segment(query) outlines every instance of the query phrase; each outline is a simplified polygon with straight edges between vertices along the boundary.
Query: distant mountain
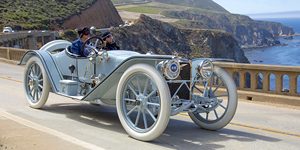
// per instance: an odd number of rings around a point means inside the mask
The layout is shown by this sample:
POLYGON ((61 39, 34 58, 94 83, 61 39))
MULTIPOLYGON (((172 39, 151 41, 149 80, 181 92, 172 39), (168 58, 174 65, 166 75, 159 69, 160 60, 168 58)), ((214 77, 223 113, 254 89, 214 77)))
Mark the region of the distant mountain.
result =
POLYGON ((283 12, 267 13, 251 14, 247 14, 252 18, 256 19, 265 18, 299 18, 300 20, 300 11, 290 11, 288 12, 283 12))

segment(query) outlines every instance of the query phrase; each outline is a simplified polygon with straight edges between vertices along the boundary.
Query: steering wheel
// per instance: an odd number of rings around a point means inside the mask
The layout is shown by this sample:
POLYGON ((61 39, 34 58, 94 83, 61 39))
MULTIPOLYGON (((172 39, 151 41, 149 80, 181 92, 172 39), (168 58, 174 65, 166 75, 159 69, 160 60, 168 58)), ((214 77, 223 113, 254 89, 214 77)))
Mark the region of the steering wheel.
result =
POLYGON ((91 37, 85 41, 81 49, 81 54, 84 54, 84 50, 87 49, 90 51, 89 53, 91 54, 91 51, 89 50, 93 50, 97 55, 102 48, 103 43, 103 39, 101 37, 97 36, 93 36, 91 37))

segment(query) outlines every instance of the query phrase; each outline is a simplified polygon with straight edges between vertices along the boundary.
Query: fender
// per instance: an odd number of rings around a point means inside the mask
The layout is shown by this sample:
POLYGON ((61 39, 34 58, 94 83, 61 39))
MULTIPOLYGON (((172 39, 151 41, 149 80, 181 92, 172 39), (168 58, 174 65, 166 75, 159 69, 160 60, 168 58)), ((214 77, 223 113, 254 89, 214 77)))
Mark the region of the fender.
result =
POLYGON ((20 61, 19 65, 25 65, 30 58, 34 56, 38 57, 41 61, 46 72, 52 88, 52 92, 57 93, 59 92, 60 86, 59 81, 63 79, 62 75, 59 70, 57 66, 50 53, 56 50, 63 49, 67 48, 66 47, 71 45, 71 43, 67 41, 63 40, 56 40, 46 44, 39 50, 32 50, 28 51, 25 53, 20 61))

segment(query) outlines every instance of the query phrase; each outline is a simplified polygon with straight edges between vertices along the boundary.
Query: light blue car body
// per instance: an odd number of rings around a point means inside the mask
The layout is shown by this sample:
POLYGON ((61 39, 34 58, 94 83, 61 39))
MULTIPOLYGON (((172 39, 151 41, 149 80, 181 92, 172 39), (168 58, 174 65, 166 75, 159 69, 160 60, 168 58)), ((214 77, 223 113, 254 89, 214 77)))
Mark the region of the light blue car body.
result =
POLYGON ((89 101, 100 100, 105 103, 113 105, 115 100, 116 90, 118 83, 120 78, 127 68, 135 64, 142 63, 151 65, 155 67, 155 65, 162 61, 171 59, 175 56, 165 55, 150 55, 142 54, 135 52, 122 50, 108 51, 109 60, 107 61, 103 60, 99 63, 96 59, 96 75, 100 74, 104 77, 100 84, 99 84, 88 93, 84 96, 70 96, 60 92, 61 87, 60 81, 67 77, 80 78, 78 79, 83 80, 86 82, 91 82, 90 79, 93 73, 94 67, 95 66, 90 63, 89 58, 84 58, 80 57, 78 58, 70 57, 67 53, 65 49, 72 44, 68 41, 62 40, 56 40, 48 43, 38 50, 32 50, 27 52, 23 57, 20 62, 21 65, 23 65, 33 56, 39 57, 47 73, 52 88, 52 92, 57 94, 76 99, 85 101, 89 101), (68 67, 73 64, 77 68, 72 75, 68 67), (88 69, 90 74, 91 75, 86 75, 88 69))

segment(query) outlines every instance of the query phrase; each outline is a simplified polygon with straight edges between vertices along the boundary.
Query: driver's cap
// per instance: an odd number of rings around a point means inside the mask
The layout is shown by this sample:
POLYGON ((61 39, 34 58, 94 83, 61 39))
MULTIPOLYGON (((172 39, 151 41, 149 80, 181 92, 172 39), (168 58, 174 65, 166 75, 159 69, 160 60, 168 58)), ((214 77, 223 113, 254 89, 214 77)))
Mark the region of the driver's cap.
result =
POLYGON ((85 28, 78 29, 78 31, 77 32, 80 37, 82 37, 84 35, 89 35, 90 33, 90 29, 87 27, 83 27, 85 28))

